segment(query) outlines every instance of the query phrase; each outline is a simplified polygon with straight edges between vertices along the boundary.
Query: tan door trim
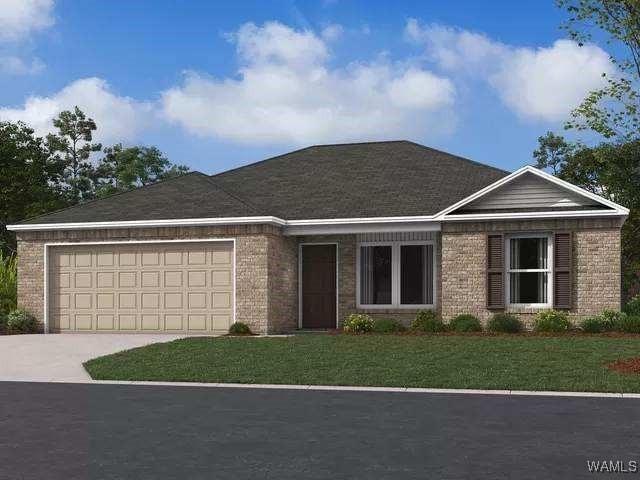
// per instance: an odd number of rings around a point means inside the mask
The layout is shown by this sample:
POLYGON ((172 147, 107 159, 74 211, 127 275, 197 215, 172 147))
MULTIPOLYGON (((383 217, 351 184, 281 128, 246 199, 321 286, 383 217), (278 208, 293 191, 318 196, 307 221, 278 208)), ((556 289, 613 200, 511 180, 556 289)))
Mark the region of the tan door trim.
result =
POLYGON ((233 280, 232 288, 233 294, 233 306, 232 313, 233 319, 232 323, 236 322, 236 238, 199 238, 197 239, 176 239, 154 240, 135 240, 113 241, 64 242, 50 242, 44 244, 44 268, 44 333, 49 334, 49 283, 48 279, 49 275, 49 257, 50 247, 62 246, 111 245, 144 244, 167 244, 174 243, 231 242, 233 246, 233 260, 232 264, 233 280))

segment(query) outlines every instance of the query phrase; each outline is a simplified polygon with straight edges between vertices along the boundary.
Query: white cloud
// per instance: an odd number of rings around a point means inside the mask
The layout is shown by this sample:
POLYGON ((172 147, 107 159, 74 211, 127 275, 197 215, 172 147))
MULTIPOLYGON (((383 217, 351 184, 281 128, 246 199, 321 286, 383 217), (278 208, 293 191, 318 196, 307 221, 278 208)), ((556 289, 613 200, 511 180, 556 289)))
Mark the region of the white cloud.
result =
POLYGON ((196 72, 187 73, 182 85, 163 92, 161 101, 164 117, 199 135, 219 137, 245 143, 280 143, 301 144, 387 137, 405 137, 437 133, 448 129, 452 120, 451 106, 454 101, 455 89, 449 80, 419 68, 385 61, 351 64, 343 68, 328 68, 329 49, 322 36, 308 30, 298 31, 276 22, 258 26, 246 23, 231 37, 235 42, 241 66, 237 78, 212 78, 196 72))
POLYGON ((484 79, 496 90, 504 103, 522 117, 556 122, 566 119, 570 111, 579 105, 588 93, 604 84, 603 73, 610 75, 615 71, 607 53, 596 45, 588 44, 581 47, 569 40, 557 40, 550 47, 534 48, 515 47, 493 40, 482 34, 440 25, 421 26, 416 20, 409 20, 404 33, 410 40, 425 46, 428 56, 446 71, 484 79))
POLYGON ((106 144, 114 142, 127 141, 134 139, 141 130, 149 124, 151 114, 151 105, 136 101, 128 97, 119 96, 113 93, 106 81, 98 78, 86 78, 75 81, 56 93, 48 97, 32 96, 27 99, 21 108, 0 108, 0 120, 11 121, 23 121, 31 126, 40 135, 44 135, 55 130, 51 122, 62 110, 69 110, 77 105, 88 116, 95 120, 98 128, 94 136, 95 140, 106 144))
POLYGON ((0 73, 4 73, 12 75, 35 75, 41 73, 45 68, 44 62, 36 58, 29 63, 25 62, 22 58, 11 55, 6 56, 0 56, 0 73))
POLYGON ((20 40, 29 35, 31 32, 49 27, 54 24, 53 11, 53 0, 0 0, 0 41, 13 41, 20 40))

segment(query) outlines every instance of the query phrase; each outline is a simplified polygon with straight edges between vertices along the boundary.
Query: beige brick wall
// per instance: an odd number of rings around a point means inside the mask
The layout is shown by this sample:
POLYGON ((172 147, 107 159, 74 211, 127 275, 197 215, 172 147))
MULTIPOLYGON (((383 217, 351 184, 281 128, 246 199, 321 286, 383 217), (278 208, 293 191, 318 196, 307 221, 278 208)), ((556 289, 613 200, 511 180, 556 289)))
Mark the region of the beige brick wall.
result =
POLYGON ((247 323, 256 334, 283 330, 295 325, 297 317, 296 288, 291 295, 289 288, 297 282, 297 256, 292 239, 284 239, 279 228, 266 225, 241 225, 243 226, 179 227, 133 229, 112 229, 77 231, 25 232, 18 234, 18 301, 21 306, 33 312, 41 323, 44 319, 44 243, 57 242, 194 239, 199 238, 236 238, 236 320, 247 323), (268 300, 273 295, 273 302, 268 300))
MULTIPOLYGON (((604 309, 619 309, 621 297, 620 232, 621 222, 616 219, 584 219, 580 220, 562 220, 503 222, 488 222, 443 224, 442 239, 442 317, 448 319, 460 313, 471 313, 486 321, 496 311, 486 310, 486 233, 497 231, 507 233, 568 230, 573 232, 573 307, 568 311, 574 321, 599 313, 604 309)), ((538 310, 506 308, 506 312, 518 314, 529 325, 538 310)))

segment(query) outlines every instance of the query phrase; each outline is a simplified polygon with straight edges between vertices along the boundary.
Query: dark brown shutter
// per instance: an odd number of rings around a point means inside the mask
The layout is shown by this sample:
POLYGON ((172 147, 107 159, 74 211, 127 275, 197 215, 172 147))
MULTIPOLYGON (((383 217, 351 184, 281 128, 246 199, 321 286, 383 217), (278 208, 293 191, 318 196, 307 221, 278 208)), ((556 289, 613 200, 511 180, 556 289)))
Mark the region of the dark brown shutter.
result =
POLYGON ((489 234, 487 237, 487 278, 486 283, 487 305, 487 309, 500 309, 504 308, 504 238, 502 234, 489 234))
POLYGON ((570 309, 572 305, 572 236, 571 232, 559 232, 554 234, 554 253, 553 276, 553 306, 557 309, 570 309))

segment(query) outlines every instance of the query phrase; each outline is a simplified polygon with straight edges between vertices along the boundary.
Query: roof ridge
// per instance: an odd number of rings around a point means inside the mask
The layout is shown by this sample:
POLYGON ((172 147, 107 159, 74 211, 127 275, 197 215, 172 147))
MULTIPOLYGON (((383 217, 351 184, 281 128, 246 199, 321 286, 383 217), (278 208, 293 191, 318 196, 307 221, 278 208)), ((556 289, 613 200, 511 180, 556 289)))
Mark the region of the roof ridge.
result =
POLYGON ((448 155, 472 164, 493 169, 502 173, 510 174, 512 172, 480 162, 455 154, 431 147, 423 145, 413 141, 407 140, 402 141, 419 147, 423 149, 448 155))
POLYGON ((234 199, 240 202, 256 212, 262 215, 262 211, 259 208, 248 201, 229 191, 223 188, 208 175, 204 175, 206 180, 218 189, 234 199))
POLYGON ((274 160, 306 150, 312 147, 309 146, 301 148, 295 150, 274 156, 261 160, 244 165, 239 166, 234 168, 222 171, 215 174, 210 175, 209 178, 215 177, 249 167, 255 166, 261 164, 274 160))
POLYGON ((94 203, 121 195, 142 190, 151 187, 170 182, 192 175, 197 174, 207 178, 207 175, 199 171, 191 171, 186 173, 160 181, 137 187, 133 189, 113 193, 104 197, 96 198, 90 200, 86 202, 82 202, 69 206, 48 212, 28 217, 19 221, 18 223, 27 222, 40 217, 44 217, 61 212, 81 208, 94 203))

